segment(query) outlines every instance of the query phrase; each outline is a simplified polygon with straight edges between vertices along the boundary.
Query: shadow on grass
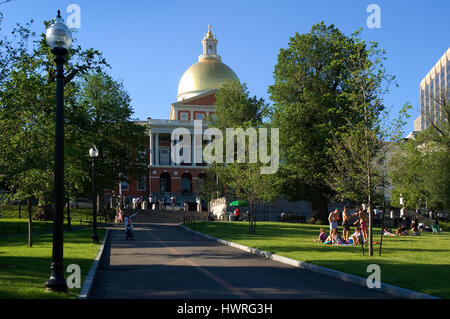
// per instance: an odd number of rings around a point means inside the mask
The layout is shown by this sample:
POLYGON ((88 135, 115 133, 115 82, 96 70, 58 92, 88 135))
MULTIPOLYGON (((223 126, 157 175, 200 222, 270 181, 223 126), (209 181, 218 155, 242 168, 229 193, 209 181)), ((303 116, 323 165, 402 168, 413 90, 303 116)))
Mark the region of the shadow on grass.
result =
POLYGON ((310 260, 307 262, 317 265, 349 273, 363 277, 371 275, 366 271, 369 264, 378 264, 381 269, 381 280, 382 282, 444 298, 450 298, 450 267, 446 265, 420 264, 401 262, 396 262, 388 260, 375 259, 366 260, 362 260, 356 264, 354 260, 334 260, 330 261, 322 260, 310 260))
MULTIPOLYGON (((52 250, 52 234, 41 234, 33 237, 33 247, 27 247, 26 236, 10 238, 0 238, 0 298, 76 298, 80 289, 71 289, 67 294, 45 293, 44 283, 50 278, 50 270, 52 250)), ((97 253, 99 244, 93 244, 90 238, 91 233, 88 229, 79 231, 64 235, 64 271, 70 263, 80 265, 82 282, 88 273, 94 258, 97 253), (87 254, 91 254, 92 258, 87 258, 87 254)), ((99 235, 103 236, 104 230, 99 229, 99 235)), ((69 274, 65 273, 66 278, 69 274)))
MULTIPOLYGON (((21 299, 36 298, 76 298, 80 289, 69 289, 68 294, 58 294, 45 292, 44 283, 49 279, 50 275, 51 256, 45 257, 39 257, 35 256, 31 257, 0 256, 0 299, 9 298, 17 298, 21 299)), ((65 270, 69 264, 75 264, 80 265, 82 282, 84 280, 92 264, 92 259, 86 258, 64 258, 64 264, 65 270)), ((66 273, 65 278, 70 274, 66 273)))

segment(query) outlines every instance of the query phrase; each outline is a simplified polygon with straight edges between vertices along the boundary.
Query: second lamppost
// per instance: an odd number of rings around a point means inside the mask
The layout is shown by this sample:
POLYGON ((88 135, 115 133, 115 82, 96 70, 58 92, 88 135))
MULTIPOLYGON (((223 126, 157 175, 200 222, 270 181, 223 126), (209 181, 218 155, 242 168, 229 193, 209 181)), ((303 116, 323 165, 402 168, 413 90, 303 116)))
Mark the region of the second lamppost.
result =
POLYGON ((97 232, 97 202, 96 181, 96 160, 99 156, 99 152, 95 145, 89 150, 89 154, 92 160, 92 187, 93 209, 93 231, 92 240, 96 242, 100 239, 99 238, 97 232))

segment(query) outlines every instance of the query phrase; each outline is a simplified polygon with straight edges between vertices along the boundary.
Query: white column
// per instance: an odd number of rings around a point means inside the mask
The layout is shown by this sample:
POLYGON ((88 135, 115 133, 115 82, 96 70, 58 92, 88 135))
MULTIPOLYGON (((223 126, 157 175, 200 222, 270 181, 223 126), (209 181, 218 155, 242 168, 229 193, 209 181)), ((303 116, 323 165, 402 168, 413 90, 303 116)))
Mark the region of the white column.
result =
POLYGON ((159 166, 159 133, 156 133, 155 136, 155 165, 159 166))
POLYGON ((197 155, 196 142, 196 136, 197 135, 193 134, 191 136, 192 141, 191 142, 191 155, 192 161, 191 165, 194 166, 196 166, 197 155))
POLYGON ((174 161, 172 157, 175 157, 175 159, 178 159, 178 155, 172 153, 175 148, 174 145, 175 145, 177 141, 176 140, 172 140, 172 136, 171 135, 170 142, 170 148, 169 155, 170 153, 169 160, 170 165, 178 166, 177 165, 176 161, 174 161))
POLYGON ((154 134, 150 133, 150 162, 149 160, 150 165, 153 165, 154 164, 153 157, 154 149, 153 151, 154 146, 153 141, 153 135, 154 134))

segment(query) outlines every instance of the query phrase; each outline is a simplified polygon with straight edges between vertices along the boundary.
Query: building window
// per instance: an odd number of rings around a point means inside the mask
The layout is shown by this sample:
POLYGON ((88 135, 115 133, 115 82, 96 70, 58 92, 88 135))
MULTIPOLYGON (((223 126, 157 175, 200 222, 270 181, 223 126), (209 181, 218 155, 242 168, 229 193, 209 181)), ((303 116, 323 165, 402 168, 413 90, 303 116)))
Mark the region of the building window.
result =
POLYGON ((197 184, 197 191, 199 194, 203 194, 206 190, 205 185, 206 187, 206 178, 207 178, 205 174, 200 174, 198 175, 197 184))
POLYGON ((188 113, 186 112, 182 112, 178 113, 180 114, 180 120, 188 120, 188 113))
POLYGON ((171 192, 171 175, 165 172, 160 175, 160 192, 171 192))
POLYGON ((196 120, 204 120, 204 115, 202 114, 196 114, 196 120))
POLYGON ((191 182, 192 178, 190 174, 186 173, 184 173, 181 177, 181 192, 184 193, 191 193, 192 191, 191 182))
POLYGON ((137 189, 139 191, 146 191, 147 187, 147 184, 146 177, 147 176, 143 175, 138 178, 137 189))
POLYGON ((161 148, 160 151, 160 165, 169 165, 170 161, 170 152, 168 148, 161 148))

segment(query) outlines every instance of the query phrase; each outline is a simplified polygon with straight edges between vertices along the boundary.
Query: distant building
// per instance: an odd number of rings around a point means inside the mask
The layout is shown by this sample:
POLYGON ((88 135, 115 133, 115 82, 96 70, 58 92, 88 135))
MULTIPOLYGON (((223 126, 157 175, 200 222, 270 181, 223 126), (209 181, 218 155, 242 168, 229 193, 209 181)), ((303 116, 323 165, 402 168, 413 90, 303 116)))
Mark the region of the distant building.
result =
POLYGON ((431 69, 420 83, 420 115, 414 122, 414 131, 419 131, 427 129, 430 125, 430 122, 435 123, 441 116, 441 106, 436 102, 443 94, 447 95, 448 100, 450 96, 450 89, 449 91, 450 83, 450 47, 431 69))
POLYGON ((149 175, 136 178, 129 176, 129 183, 123 182, 114 189, 115 194, 121 194, 125 196, 144 196, 155 195, 167 198, 169 194, 174 194, 178 203, 189 202, 195 202, 195 198, 203 183, 208 173, 208 168, 205 162, 199 159, 194 154, 201 150, 201 136, 194 129, 194 120, 202 121, 202 131, 207 128, 206 120, 214 116, 216 109, 215 103, 217 91, 226 83, 238 80, 238 78, 231 68, 222 62, 221 56, 217 54, 217 45, 218 41, 209 26, 208 31, 202 40, 203 50, 202 54, 198 57, 198 61, 188 68, 181 78, 178 87, 177 101, 171 104, 170 111, 168 119, 155 119, 148 117, 147 121, 137 121, 139 125, 149 126, 149 141, 146 152, 149 159, 149 175), (192 144, 192 151, 189 159, 180 163, 174 162, 172 152, 174 145, 180 143, 181 139, 173 140, 171 134, 177 128, 187 129, 190 133, 192 141, 183 141, 192 144), (200 146, 198 142, 200 138, 200 146))

